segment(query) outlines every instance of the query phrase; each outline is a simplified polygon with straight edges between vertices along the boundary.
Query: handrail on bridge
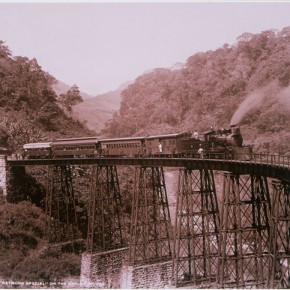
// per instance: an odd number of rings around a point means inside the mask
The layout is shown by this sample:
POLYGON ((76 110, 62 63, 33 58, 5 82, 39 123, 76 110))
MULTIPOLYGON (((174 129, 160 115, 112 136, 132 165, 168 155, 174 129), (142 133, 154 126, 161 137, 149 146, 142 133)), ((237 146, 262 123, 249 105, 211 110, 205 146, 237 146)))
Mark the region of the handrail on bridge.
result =
MULTIPOLYGON (((290 156, 280 155, 276 154, 260 153, 251 154, 251 156, 247 155, 243 153, 236 153, 234 157, 230 156, 229 154, 221 153, 205 153, 202 159, 199 154, 195 153, 190 153, 183 155, 172 155, 170 156, 161 154, 149 156, 154 159, 159 158, 161 159, 165 157, 178 158, 183 158, 210 160, 220 160, 240 162, 244 163, 246 162, 251 163, 260 164, 290 168, 290 156)), ((141 158, 145 156, 137 156, 141 158)))
MULTIPOLYGON (((146 156, 142 155, 134 156, 137 158, 147 158, 158 159, 171 158, 176 159, 180 158, 184 159, 188 158, 189 159, 217 160, 232 161, 246 163, 244 162, 250 163, 261 164, 275 166, 279 166, 287 168, 290 168, 290 156, 281 155, 277 154, 261 153, 256 153, 249 155, 242 153, 237 153, 233 156, 223 153, 215 153, 205 152, 203 157, 196 153, 178 154, 171 155, 169 154, 161 154, 163 153, 152 155, 146 156)), ((23 160, 23 158, 14 154, 7 157, 7 160, 23 160)), ((97 156, 95 157, 107 158, 105 157, 120 159, 129 156, 120 156, 116 157, 108 156, 97 156)))

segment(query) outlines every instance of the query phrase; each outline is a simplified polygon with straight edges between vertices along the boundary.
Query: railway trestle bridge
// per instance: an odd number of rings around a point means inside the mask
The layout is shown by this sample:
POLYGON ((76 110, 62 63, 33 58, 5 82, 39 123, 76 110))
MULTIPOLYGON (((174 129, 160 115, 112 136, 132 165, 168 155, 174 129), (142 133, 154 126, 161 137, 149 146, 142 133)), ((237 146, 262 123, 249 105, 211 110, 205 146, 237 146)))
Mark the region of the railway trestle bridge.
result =
POLYGON ((52 242, 57 240, 59 235, 68 239, 75 239, 78 232, 73 170, 74 166, 87 166, 90 170, 88 205, 88 218, 86 242, 86 250, 82 258, 81 286, 86 287, 115 288, 173 288, 178 287, 211 288, 284 288, 289 287, 290 265, 290 169, 289 158, 255 155, 251 161, 184 158, 87 158, 31 160, 6 160, 7 169, 15 167, 47 166, 47 186, 45 202, 45 210, 47 217, 47 235, 52 242), (131 205, 131 216, 125 220, 122 205, 122 194, 120 190, 118 171, 121 166, 133 166, 135 174, 133 190, 130 201, 131 205), (171 218, 163 168, 177 168, 179 174, 174 213, 171 218), (217 192, 215 178, 217 171, 223 178, 223 184, 217 192))

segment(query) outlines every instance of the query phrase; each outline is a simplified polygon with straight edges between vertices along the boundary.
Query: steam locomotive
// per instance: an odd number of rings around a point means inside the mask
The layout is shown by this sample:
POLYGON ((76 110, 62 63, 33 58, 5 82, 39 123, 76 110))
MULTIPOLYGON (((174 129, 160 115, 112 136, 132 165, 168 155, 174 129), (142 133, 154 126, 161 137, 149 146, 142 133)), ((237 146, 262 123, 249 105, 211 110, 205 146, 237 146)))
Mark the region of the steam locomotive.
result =
POLYGON ((203 158, 249 159, 251 158, 252 151, 250 146, 244 146, 240 128, 234 124, 227 130, 224 129, 216 131, 212 129, 203 133, 201 137, 194 136, 189 132, 141 137, 110 138, 90 137, 57 139, 51 142, 33 143, 23 144, 23 156, 25 159, 70 158, 119 157, 141 157, 139 156, 150 157, 156 156, 163 157, 198 157, 198 151, 200 147, 204 150, 203 158))

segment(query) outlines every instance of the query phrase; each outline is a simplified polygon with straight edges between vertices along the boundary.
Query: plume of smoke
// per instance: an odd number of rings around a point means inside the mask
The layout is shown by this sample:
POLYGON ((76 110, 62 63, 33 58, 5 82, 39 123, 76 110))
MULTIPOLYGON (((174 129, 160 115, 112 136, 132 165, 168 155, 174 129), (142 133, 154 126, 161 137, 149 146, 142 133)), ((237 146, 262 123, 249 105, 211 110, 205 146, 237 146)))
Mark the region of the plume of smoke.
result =
POLYGON ((240 104, 238 108, 233 115, 230 122, 231 125, 235 125, 240 123, 240 122, 246 114, 253 110, 258 108, 262 103, 265 96, 265 95, 262 90, 258 90, 260 91, 256 91, 246 97, 244 101, 240 104))
POLYGON ((278 101, 283 104, 284 108, 289 109, 290 111, 290 86, 280 91, 278 95, 278 101))

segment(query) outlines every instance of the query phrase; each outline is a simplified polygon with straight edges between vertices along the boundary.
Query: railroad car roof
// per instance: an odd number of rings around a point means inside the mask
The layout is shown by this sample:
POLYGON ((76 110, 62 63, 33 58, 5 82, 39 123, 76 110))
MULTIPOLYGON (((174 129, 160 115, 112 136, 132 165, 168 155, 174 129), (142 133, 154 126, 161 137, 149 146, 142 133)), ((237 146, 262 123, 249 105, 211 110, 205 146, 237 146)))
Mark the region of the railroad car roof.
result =
POLYGON ((78 141, 85 140, 97 140, 100 138, 96 136, 92 136, 94 137, 91 136, 89 137, 79 137, 63 138, 55 139, 54 142, 63 141, 67 141, 80 140, 78 141))
POLYGON ((188 132, 185 132, 181 133, 177 133, 169 134, 159 135, 149 136, 145 138, 147 139, 156 139, 160 138, 158 139, 172 138, 185 136, 189 134, 188 132))
POLYGON ((34 149, 49 148, 51 147, 51 142, 41 142, 37 143, 28 143, 23 145, 23 149, 34 149))
POLYGON ((51 144, 52 147, 59 146, 77 145, 86 145, 95 144, 99 141, 98 140, 97 138, 87 139, 83 138, 85 139, 61 139, 53 141, 51 144))
POLYGON ((122 138, 112 138, 102 139, 98 140, 102 143, 103 142, 114 142, 129 141, 129 142, 132 141, 132 142, 135 141, 143 140, 146 138, 144 137, 124 137, 122 138))

